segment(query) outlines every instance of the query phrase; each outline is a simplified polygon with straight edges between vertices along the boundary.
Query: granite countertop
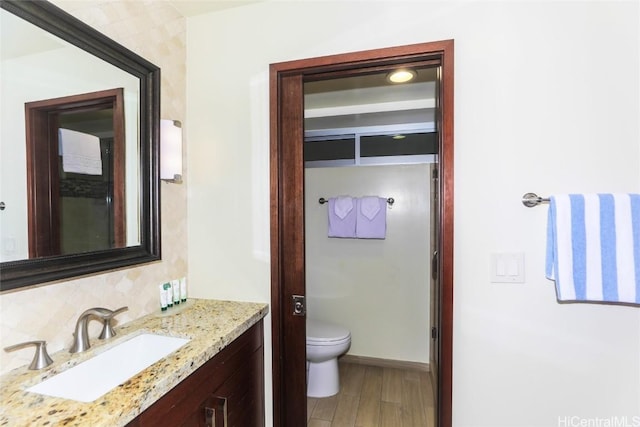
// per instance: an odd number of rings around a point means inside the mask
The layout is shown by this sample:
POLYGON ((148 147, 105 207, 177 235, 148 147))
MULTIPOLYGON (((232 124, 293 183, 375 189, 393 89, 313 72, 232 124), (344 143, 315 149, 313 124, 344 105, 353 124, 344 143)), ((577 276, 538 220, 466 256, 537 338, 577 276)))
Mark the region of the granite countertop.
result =
POLYGON ((211 300, 190 299, 187 303, 164 312, 150 314, 115 328, 117 336, 104 342, 91 336, 91 348, 83 353, 70 354, 66 349, 51 355, 54 363, 41 371, 28 370, 26 366, 14 370, 0 377, 0 426, 80 426, 105 427, 124 426, 215 355, 266 315, 268 311, 268 304, 211 300), (92 402, 86 403, 33 393, 24 390, 143 332, 191 339, 187 344, 92 402))

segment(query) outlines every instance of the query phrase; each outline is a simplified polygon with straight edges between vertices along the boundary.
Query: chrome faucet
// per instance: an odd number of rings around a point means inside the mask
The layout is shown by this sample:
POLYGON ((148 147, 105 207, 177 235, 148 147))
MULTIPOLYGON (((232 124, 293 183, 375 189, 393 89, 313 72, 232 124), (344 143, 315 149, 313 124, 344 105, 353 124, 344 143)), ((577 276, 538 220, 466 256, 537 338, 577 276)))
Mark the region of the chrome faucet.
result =
POLYGON ((96 317, 103 321, 103 329, 98 339, 105 339, 113 337, 115 333, 110 323, 112 318, 116 315, 129 309, 125 306, 115 310, 111 310, 100 307, 90 308, 81 314, 77 321, 74 334, 74 342, 70 350, 70 353, 77 353, 82 352, 90 348, 90 345, 88 335, 88 322, 91 316, 96 317))

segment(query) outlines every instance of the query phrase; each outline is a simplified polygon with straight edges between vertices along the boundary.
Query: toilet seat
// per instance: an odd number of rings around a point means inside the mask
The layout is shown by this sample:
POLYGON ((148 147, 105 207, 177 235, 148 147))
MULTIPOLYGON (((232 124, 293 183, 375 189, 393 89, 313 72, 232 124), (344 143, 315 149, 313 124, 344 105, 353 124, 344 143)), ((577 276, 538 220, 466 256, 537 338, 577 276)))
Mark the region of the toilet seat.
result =
POLYGON ((324 345, 338 345, 343 343, 351 338, 349 330, 341 326, 326 322, 315 320, 307 319, 306 326, 307 327, 306 334, 306 339, 307 345, 321 346, 324 345))

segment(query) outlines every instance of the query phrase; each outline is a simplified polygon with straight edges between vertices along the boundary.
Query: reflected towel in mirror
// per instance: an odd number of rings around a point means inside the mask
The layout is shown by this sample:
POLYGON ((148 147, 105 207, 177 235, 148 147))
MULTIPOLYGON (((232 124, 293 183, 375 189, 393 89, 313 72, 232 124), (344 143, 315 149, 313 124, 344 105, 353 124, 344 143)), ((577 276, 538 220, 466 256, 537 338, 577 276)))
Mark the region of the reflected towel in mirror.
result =
POLYGON ((68 129, 59 128, 59 153, 62 157, 63 161, 62 163, 64 172, 69 172, 90 175, 102 175, 102 165, 100 145, 100 139, 96 136, 68 129))

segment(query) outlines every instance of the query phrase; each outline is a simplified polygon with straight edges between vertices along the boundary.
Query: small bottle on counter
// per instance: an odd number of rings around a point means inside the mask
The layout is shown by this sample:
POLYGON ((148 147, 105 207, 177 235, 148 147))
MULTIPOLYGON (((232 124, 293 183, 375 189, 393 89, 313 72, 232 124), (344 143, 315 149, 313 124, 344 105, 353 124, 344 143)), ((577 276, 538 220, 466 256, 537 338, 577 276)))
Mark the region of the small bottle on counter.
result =
POLYGON ((168 285, 169 284, 165 283, 159 285, 160 297, 160 301, 161 311, 166 311, 168 307, 168 285))
POLYGON ((164 286, 167 291, 167 300, 168 306, 169 308, 173 307, 173 303, 174 299, 173 294, 173 290, 172 286, 170 282, 166 282, 164 286))
POLYGON ((176 305, 180 304, 180 281, 177 279, 175 279, 171 281, 172 290, 173 294, 173 303, 176 305))
POLYGON ((186 277, 184 277, 180 279, 180 297, 182 302, 186 302, 187 300, 187 288, 186 277))

